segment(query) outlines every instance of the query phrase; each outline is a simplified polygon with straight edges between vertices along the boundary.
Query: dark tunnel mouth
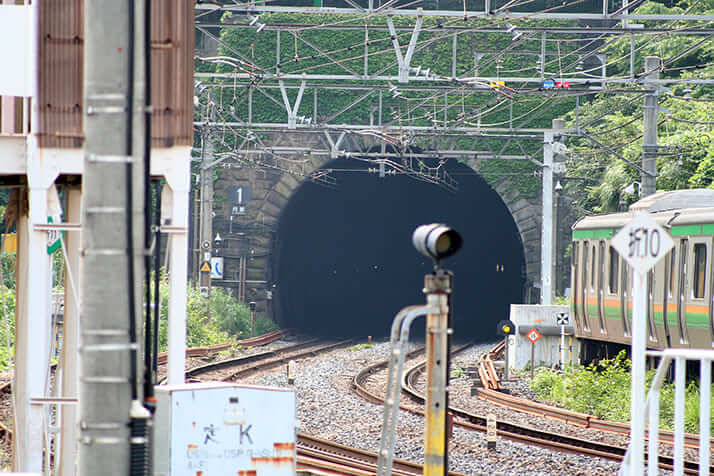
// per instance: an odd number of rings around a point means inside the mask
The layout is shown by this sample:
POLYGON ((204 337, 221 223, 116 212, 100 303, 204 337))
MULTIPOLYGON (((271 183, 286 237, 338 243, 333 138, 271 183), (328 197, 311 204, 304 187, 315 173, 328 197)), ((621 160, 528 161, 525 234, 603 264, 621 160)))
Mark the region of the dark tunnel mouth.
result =
POLYGON ((443 268, 454 271, 453 314, 454 338, 483 342, 497 341, 496 326, 501 319, 507 319, 510 305, 524 302, 525 260, 520 236, 512 215, 497 193, 469 167, 454 160, 447 163, 447 169, 459 181, 459 191, 453 194, 437 186, 402 175, 380 177, 366 171, 369 164, 349 159, 336 159, 323 166, 332 170, 340 188, 335 190, 306 181, 296 188, 282 211, 273 244, 272 271, 276 317, 281 325, 309 335, 341 337, 388 336, 394 315, 405 306, 426 303, 422 292, 424 275, 433 271, 431 259, 417 253, 411 243, 411 234, 418 225, 429 223, 445 223, 457 230, 463 238, 463 248, 454 256, 442 261, 443 268))

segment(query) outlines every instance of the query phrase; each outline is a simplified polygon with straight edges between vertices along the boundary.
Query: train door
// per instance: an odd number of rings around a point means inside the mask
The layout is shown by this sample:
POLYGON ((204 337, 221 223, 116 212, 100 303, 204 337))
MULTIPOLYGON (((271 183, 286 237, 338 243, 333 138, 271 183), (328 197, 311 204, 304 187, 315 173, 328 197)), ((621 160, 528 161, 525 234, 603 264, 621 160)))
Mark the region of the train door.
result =
POLYGON ((582 295, 580 279, 580 271, 582 267, 581 258, 582 242, 574 240, 573 242, 571 267, 572 291, 572 303, 573 321, 577 331, 579 332, 582 327, 582 302, 581 297, 582 295))
POLYGON ((655 294, 657 278, 657 267, 653 267, 647 274, 646 278, 647 290, 647 300, 646 304, 647 308, 646 312, 647 324, 647 348, 662 348, 657 330, 655 308, 655 294))
POLYGON ((599 240, 597 248, 597 275, 596 277, 597 283, 596 287, 597 291, 597 306, 599 325, 599 333, 603 336, 607 335, 605 320, 605 287, 606 265, 607 263, 605 255, 606 244, 605 240, 599 240))
POLYGON ((630 337, 630 319, 629 319, 631 312, 630 307, 631 303, 630 292, 631 288, 629 280, 629 274, 628 270, 629 266, 623 260, 621 263, 620 286, 620 317, 622 328, 622 335, 625 342, 628 342, 630 337))
POLYGON ((616 338, 623 335, 622 325, 620 318, 620 284, 619 286, 621 259, 617 251, 612 246, 608 246, 607 258, 607 267, 605 291, 604 313, 604 317, 606 332, 612 338, 616 338))
POLYGON ((685 324, 688 329, 687 333, 690 343, 690 347, 699 348, 710 348, 712 340, 708 305, 709 299, 709 281, 711 277, 711 267, 709 263, 711 251, 711 237, 696 236, 690 238, 690 253, 689 260, 691 264, 687 280, 689 287, 686 294, 687 300, 685 308, 685 324))
POLYGON ((667 287, 668 274, 667 270, 669 258, 669 253, 653 268, 654 274, 651 295, 651 308, 654 331, 654 338, 651 343, 651 346, 658 349, 662 349, 669 346, 669 340, 668 327, 666 321, 666 310, 667 287))
POLYGON ((677 265, 676 282, 676 306, 677 328, 679 332, 679 341, 677 347, 687 347, 689 342, 688 337, 686 321, 687 290, 688 264, 689 252, 688 254, 689 244, 689 239, 683 239, 679 241, 678 252, 679 257, 677 265))
POLYGON ((591 255, 592 253, 590 241, 584 241, 582 247, 582 255, 580 279, 581 289, 582 326, 582 330, 584 334, 590 334, 589 317, 589 311, 588 307, 589 299, 589 273, 588 272, 591 260, 591 255))
POLYGON ((710 272, 709 270, 708 276, 710 276, 708 288, 709 288, 709 297, 707 301, 709 307, 708 311, 709 319, 710 347, 714 348, 714 274, 714 255, 714 241, 712 241, 712 237, 709 238, 710 250, 711 250, 709 260, 710 272))

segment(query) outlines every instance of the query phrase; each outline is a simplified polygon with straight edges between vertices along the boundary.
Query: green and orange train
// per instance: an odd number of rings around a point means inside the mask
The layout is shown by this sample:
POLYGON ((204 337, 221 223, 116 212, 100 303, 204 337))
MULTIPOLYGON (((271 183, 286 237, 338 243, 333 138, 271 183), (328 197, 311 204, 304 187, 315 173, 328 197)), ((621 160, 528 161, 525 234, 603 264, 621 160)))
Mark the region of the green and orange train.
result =
POLYGON ((710 349, 714 347, 714 224, 714 190, 699 189, 656 193, 631 205, 628 212, 584 217, 573 226, 571 307, 576 336, 603 349, 609 343, 629 345, 632 329, 632 287, 633 271, 611 245, 611 238, 638 213, 646 213, 669 232, 674 242, 674 247, 647 275, 647 348, 660 349, 669 347, 710 349))

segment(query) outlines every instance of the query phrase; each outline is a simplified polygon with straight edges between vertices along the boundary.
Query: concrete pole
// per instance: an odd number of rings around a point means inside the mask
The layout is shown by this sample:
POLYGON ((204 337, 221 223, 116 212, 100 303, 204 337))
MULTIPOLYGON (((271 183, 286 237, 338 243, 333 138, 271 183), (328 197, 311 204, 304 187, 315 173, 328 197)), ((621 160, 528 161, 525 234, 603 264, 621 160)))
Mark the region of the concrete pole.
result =
MULTIPOLYGON (((642 168, 640 197, 641 198, 654 194, 656 190, 657 156, 657 126, 658 104, 658 90, 655 89, 645 95, 643 110, 643 149, 642 168)), ((654 80, 659 79, 660 58, 648 55, 645 59, 645 85, 650 80, 654 80)), ((653 89, 658 86, 652 85, 653 89)))
MULTIPOLYGON (((127 213, 134 214, 134 209, 127 211, 127 166, 134 146, 132 123, 133 98, 132 53, 141 46, 141 42, 132 41, 131 1, 95 0, 85 4, 84 110, 85 154, 82 197, 81 272, 82 320, 80 327, 80 398, 79 413, 80 425, 79 472, 81 476, 103 475, 110 467, 113 474, 128 474, 130 466, 129 416, 134 387, 131 379, 132 359, 137 358, 130 343, 131 315, 128 299, 129 265, 127 250, 135 250, 133 236, 127 241, 127 213)), ((143 240, 136 243, 140 250, 143 246, 143 240)))
POLYGON ((178 230, 170 235, 169 248, 169 263, 170 283, 168 317, 168 384, 180 384, 184 382, 186 326, 188 231, 188 205, 190 186, 190 148, 186 148, 173 162, 173 167, 167 172, 166 177, 171 194, 171 225, 178 230))
MULTIPOLYGON (((65 234, 65 247, 68 265, 65 269, 64 318, 64 330, 62 364, 63 378, 62 396, 68 398, 78 398, 78 352, 79 330, 79 303, 75 297, 75 293, 79 294, 79 262, 80 236, 79 232, 70 232, 65 234)), ((60 464, 58 472, 58 476, 74 476, 76 471, 77 431, 77 407, 73 405, 65 405, 62 409, 60 426, 61 450, 60 464)), ((81 190, 76 188, 67 189, 67 200, 66 221, 74 223, 81 220, 81 190)))
POLYGON ((551 305, 553 293, 552 291, 553 249, 553 149, 552 145, 555 133, 551 130, 544 133, 543 161, 542 176, 542 212, 543 218, 542 225, 541 248, 541 305, 551 305))
MULTIPOLYGON (((46 250, 47 232, 33 230, 35 225, 47 223, 47 183, 37 176, 37 170, 27 170, 31 185, 28 191, 29 205, 29 215, 22 215, 18 221, 18 235, 19 239, 17 292, 20 303, 16 312, 16 333, 15 406, 14 471, 19 472, 42 472, 45 422, 45 408, 42 404, 32 405, 31 398, 46 396, 46 386, 48 371, 51 327, 49 274, 50 270, 50 259, 46 250)), ((30 147, 33 153, 37 153, 36 147, 30 147)))
POLYGON ((424 476, 443 476, 448 474, 447 441, 446 421, 447 403, 446 388, 448 376, 448 336, 449 298, 452 288, 452 274, 440 270, 435 274, 426 275, 424 290, 427 297, 427 305, 440 310, 439 314, 427 314, 426 325, 427 385, 426 406, 424 476))
MULTIPOLYGON (((207 165, 213 160, 213 148, 208 135, 204 135, 203 151, 200 175, 201 186, 200 221, 200 229, 201 257, 199 261, 199 267, 202 267, 207 261, 210 265, 210 259, 212 255, 213 240, 212 233, 213 195, 214 197, 213 168, 207 165), (208 243, 208 247, 204 246, 208 243)), ((200 271, 200 286, 208 288, 210 296, 211 281, 210 272, 200 271)))

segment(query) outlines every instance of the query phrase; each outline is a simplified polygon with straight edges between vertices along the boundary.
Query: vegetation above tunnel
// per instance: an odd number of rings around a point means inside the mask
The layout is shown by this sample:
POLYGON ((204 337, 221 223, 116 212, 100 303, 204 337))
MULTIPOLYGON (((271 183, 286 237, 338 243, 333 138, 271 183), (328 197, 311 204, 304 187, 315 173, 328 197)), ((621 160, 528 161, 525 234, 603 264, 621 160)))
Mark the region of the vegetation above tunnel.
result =
MULTIPOLYGON (((409 115, 404 104, 387 105, 393 115, 383 120, 425 126, 444 118, 428 111, 449 104, 445 120, 450 124, 549 127, 553 118, 566 118, 568 128, 582 128, 605 145, 635 163, 641 161, 642 97, 634 91, 639 85, 625 87, 633 93, 610 93, 574 88, 568 93, 538 91, 534 85, 508 84, 518 91, 510 102, 498 94, 474 94, 465 87, 462 94, 435 98, 426 93, 409 92, 411 103, 422 102, 420 110, 409 115)), ((277 13, 263 13, 259 21, 269 25, 293 25, 294 34, 282 36, 278 58, 275 53, 277 38, 275 31, 240 28, 222 29, 220 54, 240 52, 259 68, 274 71, 277 63, 282 73, 343 73, 347 70, 362 71, 364 55, 364 31, 358 28, 366 24, 386 26, 384 16, 362 17, 340 16, 338 24, 357 29, 336 31, 310 26, 336 22, 333 16, 277 13), (343 66, 329 62, 301 39, 328 53, 343 66)), ((658 188, 663 190, 696 187, 710 187, 714 178, 710 86, 678 86, 660 92, 660 104, 669 111, 659 115, 659 133, 658 188)), ((639 172, 579 136, 568 138, 568 169, 563 184, 567 195, 583 213, 612 211, 637 198, 623 193, 627 185, 637 180, 639 172)), ((424 18, 423 30, 411 65, 429 68, 433 74, 451 77, 451 41, 445 41, 454 25, 472 32, 457 36, 456 76, 473 72, 475 51, 508 51, 514 48, 511 35, 480 32, 484 27, 506 27, 503 19, 476 20, 424 18)), ((664 59, 663 78, 711 78, 714 69, 712 44, 699 37, 662 34, 635 36, 634 72, 641 72, 646 55, 656 55, 664 59)), ((517 189, 522 197, 536 197, 540 190, 539 166, 527 161, 488 160, 473 164, 491 185, 506 181, 506 188, 517 189)), ((550 64, 601 47, 608 59, 607 76, 628 76, 630 36, 604 41, 593 35, 590 47, 583 49, 583 34, 573 34, 558 43, 559 58, 548 58, 550 64)), ((387 29, 369 32, 368 52, 371 72, 381 70, 386 74, 397 74, 397 65, 387 29)), ((516 71, 535 76, 536 68, 533 57, 495 54, 480 63, 478 75, 495 77, 516 71)), ((713 14, 712 2, 648 2, 639 5, 637 13, 690 14, 713 14)), ((506 142, 501 139, 479 138, 479 146, 502 154, 530 154, 539 159, 541 141, 506 142)), ((263 96, 254 95, 253 120, 257 122, 284 122, 285 108, 263 96)), ((321 90, 318 99, 321 110, 338 111, 356 100, 361 92, 347 90, 321 90)), ((220 100, 222 107, 233 107, 236 116, 246 115, 246 91, 224 88, 220 100)), ((344 124, 368 124, 371 111, 365 101, 338 116, 344 124)), ((412 143, 424 149, 446 148, 447 141, 416 137, 412 143)), ((541 36, 528 34, 517 42, 520 50, 535 50, 541 36)), ((559 25, 559 21, 526 19, 511 22, 517 27, 559 25)), ((297 114, 312 117, 313 96, 306 93, 297 114)), ((197 69, 231 72, 227 65, 210 65, 198 61, 197 69)), ((464 137, 450 143, 450 147, 473 147, 474 138, 464 137)), ((234 148, 235 138, 224 134, 216 148, 234 148)), ((556 6, 544 0, 522 8, 536 11, 556 6)), ((673 30, 685 27, 683 23, 675 21, 649 26, 673 30)), ((396 27, 413 25, 413 18, 393 17, 396 27)), ((400 43, 406 44, 411 33, 407 29, 399 31, 400 43)), ((456 8, 455 2, 441 2, 440 9, 456 8)), ((290 89, 287 93, 292 101, 298 91, 290 89)), ((589 69, 595 67, 585 59, 582 67, 589 69)), ((244 19, 225 17, 227 23, 244 19)), ((548 69, 559 69, 559 64, 551 64, 548 69)), ((353 80, 354 85, 367 84, 353 80)))

